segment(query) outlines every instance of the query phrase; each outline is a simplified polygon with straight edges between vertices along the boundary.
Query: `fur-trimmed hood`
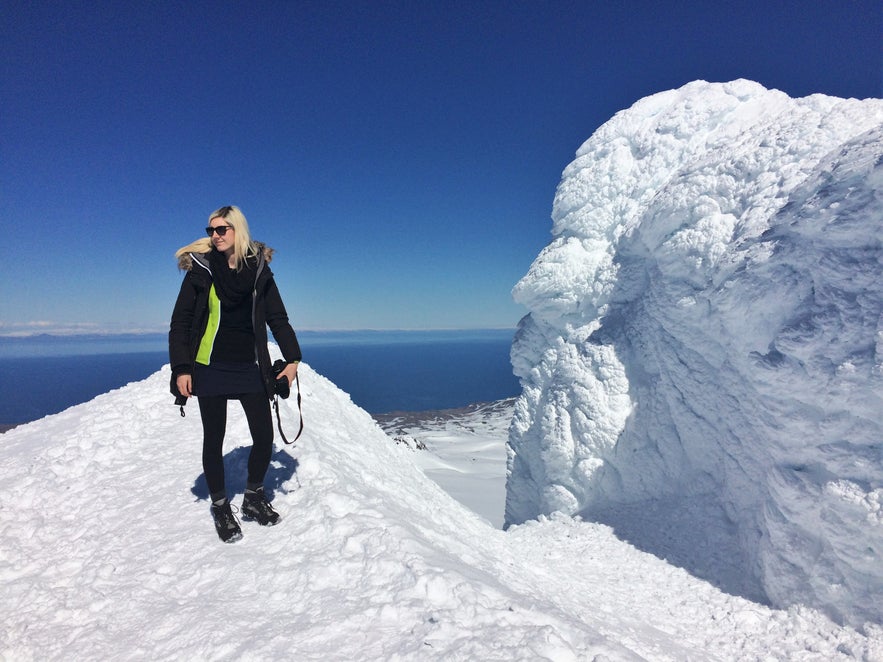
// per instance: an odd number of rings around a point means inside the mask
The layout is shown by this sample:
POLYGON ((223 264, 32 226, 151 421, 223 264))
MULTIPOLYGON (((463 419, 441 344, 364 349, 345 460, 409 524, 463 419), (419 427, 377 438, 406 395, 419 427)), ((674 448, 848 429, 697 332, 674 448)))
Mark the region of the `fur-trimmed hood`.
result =
MULTIPOLYGON (((207 255, 213 248, 210 242, 206 246, 203 239, 198 241, 185 248, 178 258, 178 268, 185 271, 191 271, 193 264, 193 255, 206 256, 205 263, 207 264, 207 255)), ((255 247, 264 257, 265 263, 270 264, 275 249, 273 249, 261 242, 254 242, 255 247)))

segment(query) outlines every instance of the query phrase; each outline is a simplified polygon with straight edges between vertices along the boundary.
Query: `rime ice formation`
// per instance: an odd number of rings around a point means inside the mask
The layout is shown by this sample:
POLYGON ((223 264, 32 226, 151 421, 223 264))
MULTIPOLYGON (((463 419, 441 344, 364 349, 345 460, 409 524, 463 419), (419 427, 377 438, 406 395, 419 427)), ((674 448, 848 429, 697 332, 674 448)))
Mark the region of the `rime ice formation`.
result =
POLYGON ((724 84, 694 83, 641 100, 600 127, 565 170, 553 206, 553 238, 515 288, 514 297, 529 309, 512 348, 513 366, 524 387, 510 428, 506 516, 510 526, 556 510, 609 524, 630 542, 691 570, 727 590, 777 605, 810 604, 845 622, 883 621, 883 160, 883 100, 846 100, 819 95, 797 99, 744 80, 724 84))

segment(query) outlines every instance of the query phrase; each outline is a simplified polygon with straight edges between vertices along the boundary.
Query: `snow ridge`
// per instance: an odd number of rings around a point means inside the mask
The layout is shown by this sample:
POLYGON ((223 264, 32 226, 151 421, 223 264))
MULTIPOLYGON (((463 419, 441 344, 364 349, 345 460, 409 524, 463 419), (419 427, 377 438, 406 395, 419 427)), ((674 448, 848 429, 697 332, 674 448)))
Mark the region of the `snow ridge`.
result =
MULTIPOLYGON (((277 448, 266 484, 284 521, 271 529, 243 523, 244 540, 230 546, 218 542, 208 510, 207 491, 200 467, 201 428, 195 402, 183 420, 168 395, 169 366, 148 378, 57 414, 12 430, 0 436, 0 584, 0 659, 21 662, 33 660, 490 660, 671 660, 796 659, 818 661, 883 658, 883 629, 839 627, 817 611, 801 608, 779 611, 733 596, 617 539, 608 527, 557 516, 500 531, 460 505, 416 468, 413 451, 395 444, 347 395, 302 363, 300 371, 306 429, 295 447, 277 448)), ((234 505, 241 501, 249 443, 246 420, 233 403, 228 418, 227 475, 234 505)), ((283 423, 298 420, 292 401, 281 406, 283 423)))
POLYGON ((743 80, 724 84, 697 82, 643 99, 602 126, 581 148, 563 174, 553 205, 553 240, 514 289, 514 297, 531 311, 522 322, 512 350, 513 365, 523 387, 510 431, 506 518, 509 525, 558 511, 606 523, 636 545, 672 561, 730 592, 784 606, 801 603, 822 608, 841 622, 883 621, 883 195, 883 100, 845 100, 819 95, 797 99, 743 80))

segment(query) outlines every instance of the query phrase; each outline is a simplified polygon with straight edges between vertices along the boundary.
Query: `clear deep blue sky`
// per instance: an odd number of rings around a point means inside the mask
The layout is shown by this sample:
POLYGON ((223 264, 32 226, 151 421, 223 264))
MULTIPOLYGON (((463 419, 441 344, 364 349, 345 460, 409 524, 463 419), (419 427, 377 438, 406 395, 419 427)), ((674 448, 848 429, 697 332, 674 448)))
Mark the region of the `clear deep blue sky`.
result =
POLYGON ((241 206, 256 238, 277 248, 273 269, 296 329, 513 327, 525 311, 511 301, 510 290, 550 238, 550 211, 556 184, 579 145, 616 112, 647 95, 700 79, 715 81, 748 78, 798 97, 813 93, 862 98, 883 96, 883 4, 878 0, 710 2, 567 1, 237 2, 38 2, 6 0, 0 6, 0 215, 6 251, 0 262, 0 333, 73 327, 85 330, 165 329, 181 277, 171 257, 176 248, 202 235, 209 211, 228 203, 241 206))

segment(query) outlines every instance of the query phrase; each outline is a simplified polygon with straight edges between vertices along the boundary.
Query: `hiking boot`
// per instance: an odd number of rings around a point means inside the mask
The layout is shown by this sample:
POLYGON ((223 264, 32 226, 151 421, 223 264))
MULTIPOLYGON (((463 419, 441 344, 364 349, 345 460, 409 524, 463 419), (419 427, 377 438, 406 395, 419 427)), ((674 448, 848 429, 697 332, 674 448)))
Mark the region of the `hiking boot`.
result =
POLYGON ((270 526, 274 525, 280 521, 280 516, 271 506, 262 490, 256 491, 246 491, 243 498, 241 511, 243 519, 249 521, 254 520, 263 526, 270 526))
POLYGON ((242 537, 241 529, 237 520, 233 513, 232 508, 229 502, 225 502, 220 505, 211 504, 211 512, 213 517, 216 530, 221 541, 227 543, 231 543, 240 540, 242 537))

